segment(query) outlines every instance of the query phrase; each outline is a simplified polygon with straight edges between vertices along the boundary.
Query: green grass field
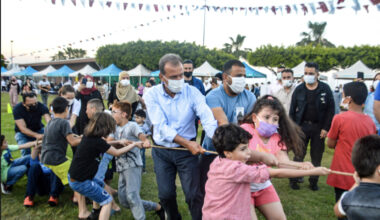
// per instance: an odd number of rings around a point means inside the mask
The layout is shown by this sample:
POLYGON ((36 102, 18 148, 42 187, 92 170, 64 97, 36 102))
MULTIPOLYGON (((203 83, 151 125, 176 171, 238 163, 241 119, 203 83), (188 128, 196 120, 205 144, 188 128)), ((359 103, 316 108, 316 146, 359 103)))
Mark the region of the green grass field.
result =
MULTIPOLYGON (((288 220, 324 219, 336 219, 333 213, 333 207, 335 202, 334 189, 326 184, 326 177, 321 177, 319 183, 320 190, 315 192, 309 190, 307 178, 305 178, 305 183, 301 184, 301 189, 297 191, 291 190, 288 185, 288 179, 273 179, 272 181, 281 199, 288 220)), ((47 204, 48 196, 35 196, 35 208, 24 208, 23 203, 27 178, 25 176, 14 185, 12 195, 1 195, 1 219, 31 219, 35 220, 66 219, 77 219, 78 209, 70 200, 72 193, 71 189, 67 185, 59 200, 59 205, 56 207, 51 207, 47 204)), ((150 200, 158 202, 158 197, 157 186, 153 169, 153 162, 151 156, 151 151, 147 149, 146 154, 147 172, 143 176, 141 192, 141 197, 146 200, 150 200)), ((13 115, 7 113, 7 103, 9 103, 9 97, 7 93, 1 93, 1 134, 4 134, 10 144, 16 144, 14 137, 14 124, 13 115)), ((176 182, 177 190, 177 199, 180 212, 184 220, 191 219, 178 177, 176 182)), ((133 219, 130 210, 123 208, 121 212, 110 219, 133 219)), ((332 159, 333 151, 326 148, 322 163, 323 166, 329 167, 332 159)), ((146 219, 159 219, 154 212, 146 212, 146 219)), ((117 181, 118 177, 115 173, 111 186, 117 189, 117 181)), ((13 152, 13 158, 20 157, 20 152, 13 152)), ((67 155, 72 156, 72 151, 68 147, 67 155)), ((49 103, 54 97, 49 95, 49 103)), ((265 219, 260 214, 258 219, 265 219)), ((310 161, 310 157, 307 155, 306 160, 310 161)), ((90 204, 87 209, 91 210, 90 204)))

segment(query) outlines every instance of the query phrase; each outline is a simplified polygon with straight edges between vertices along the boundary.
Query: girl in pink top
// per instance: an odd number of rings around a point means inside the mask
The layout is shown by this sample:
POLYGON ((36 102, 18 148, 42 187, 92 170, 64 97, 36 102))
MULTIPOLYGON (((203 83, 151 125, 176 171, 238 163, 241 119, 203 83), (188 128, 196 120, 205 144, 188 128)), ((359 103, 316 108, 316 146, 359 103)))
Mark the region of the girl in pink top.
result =
MULTIPOLYGON (((302 139, 304 135, 302 131, 288 116, 283 106, 279 100, 273 96, 267 95, 257 100, 252 111, 245 117, 241 126, 244 129, 252 135, 252 137, 249 141, 249 148, 256 151, 269 153, 275 155, 279 162, 279 168, 286 168, 286 165, 281 165, 281 161, 294 166, 288 166, 288 168, 301 167, 302 170, 293 170, 288 177, 307 176, 307 170, 312 171, 314 167, 310 162, 295 162, 290 160, 286 151, 291 150, 296 154, 301 153, 302 146, 304 143, 302 139)), ((286 219, 280 200, 270 180, 260 184, 254 183, 251 184, 251 204, 259 209, 260 212, 268 219, 286 219)))
MULTIPOLYGON (((246 220, 257 219, 253 210, 251 210, 250 193, 250 183, 262 183, 267 181, 271 177, 287 177, 294 171, 287 169, 272 169, 268 168, 264 165, 256 165, 252 166, 246 164, 252 153, 248 146, 248 141, 253 137, 248 132, 236 125, 232 124, 228 124, 217 127, 212 141, 215 148, 219 155, 211 164, 205 188, 205 198, 202 212, 204 220, 226 219, 231 220, 246 220)), ((303 173, 306 175, 326 175, 330 172, 325 168, 316 168, 303 173)))

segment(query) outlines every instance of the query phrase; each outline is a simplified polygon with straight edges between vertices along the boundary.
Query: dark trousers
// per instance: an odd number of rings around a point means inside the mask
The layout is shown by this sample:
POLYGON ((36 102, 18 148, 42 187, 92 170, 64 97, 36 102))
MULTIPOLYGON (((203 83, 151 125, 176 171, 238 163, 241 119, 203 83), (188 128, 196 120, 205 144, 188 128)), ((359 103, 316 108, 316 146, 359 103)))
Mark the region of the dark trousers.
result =
MULTIPOLYGON (((310 140, 310 147, 311 145, 310 151, 311 161, 314 166, 317 167, 321 165, 322 158, 325 147, 325 138, 321 139, 320 137, 321 129, 318 124, 313 123, 306 123, 304 122, 301 127, 305 135, 304 144, 304 146, 302 150, 302 155, 294 157, 294 161, 301 162, 303 162, 307 151, 307 147, 310 140)), ((309 180, 310 184, 317 184, 318 182, 319 176, 310 176, 309 180)), ((298 178, 291 178, 291 181, 297 181, 298 178)))
MULTIPOLYGON (((336 202, 338 202, 344 192, 348 191, 340 188, 336 188, 335 186, 334 190, 335 192, 335 196, 336 202)), ((338 220, 347 220, 347 218, 345 217, 341 218, 338 218, 338 220)))
POLYGON ((200 178, 200 190, 202 197, 202 201, 204 201, 205 193, 205 185, 207 181, 208 177, 207 175, 209 170, 210 165, 217 155, 206 155, 204 154, 199 156, 199 160, 200 178))
POLYGON ((185 194, 185 199, 190 211, 193 220, 202 220, 202 207, 203 205, 201 195, 199 189, 199 179, 198 156, 193 155, 188 151, 152 148, 152 155, 154 162, 154 170, 156 174, 156 179, 158 187, 158 194, 161 204, 166 211, 169 220, 176 220, 181 219, 176 199, 176 187, 175 182, 177 171, 179 176, 184 194, 185 194))
POLYGON ((36 193, 40 195, 44 195, 49 194, 49 195, 54 197, 58 197, 61 192, 62 192, 64 187, 61 182, 59 178, 52 172, 51 172, 47 174, 43 172, 40 164, 36 163, 35 163, 30 166, 28 173, 28 178, 26 196, 29 196, 33 198, 36 193))

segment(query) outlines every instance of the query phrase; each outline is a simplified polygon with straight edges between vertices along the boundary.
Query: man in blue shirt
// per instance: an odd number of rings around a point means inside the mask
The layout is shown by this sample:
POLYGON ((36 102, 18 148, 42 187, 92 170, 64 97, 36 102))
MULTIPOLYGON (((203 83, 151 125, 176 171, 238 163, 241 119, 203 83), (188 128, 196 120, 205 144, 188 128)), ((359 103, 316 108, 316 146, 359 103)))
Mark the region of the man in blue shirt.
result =
MULTIPOLYGON (((210 107, 213 114, 218 123, 219 126, 230 123, 238 123, 238 121, 242 120, 244 116, 250 113, 253 108, 256 98, 254 94, 248 90, 244 89, 246 84, 245 79, 246 74, 244 65, 238 60, 230 60, 224 64, 222 77, 223 79, 223 84, 209 92, 209 93, 206 97, 206 104, 210 107)), ((201 185, 199 185, 204 198, 204 190, 207 179, 207 174, 210 165, 216 155, 205 154, 200 156, 200 174, 201 172, 200 181, 201 185)), ((215 151, 211 138, 205 137, 202 145, 206 150, 215 151)))
POLYGON ((159 64, 160 73, 159 76, 162 84, 153 87, 143 96, 149 117, 153 126, 153 139, 155 144, 168 148, 164 149, 152 148, 152 155, 158 188, 160 201, 168 216, 168 219, 181 219, 176 199, 176 190, 175 181, 177 172, 178 172, 187 203, 189 207, 192 219, 202 219, 202 198, 199 188, 199 175, 198 158, 197 154, 204 153, 204 149, 195 141, 196 131, 194 122, 196 117, 199 117, 208 137, 211 138, 217 126, 217 123, 210 109, 206 103, 205 97, 194 87, 184 83, 184 71, 181 58, 177 55, 173 54, 166 54, 160 59, 159 64), (188 151, 170 149, 174 147, 179 148, 187 148, 188 151))
POLYGON ((195 87, 204 95, 205 95, 205 89, 203 84, 201 80, 197 78, 192 76, 194 68, 194 66, 192 60, 185 60, 183 64, 184 72, 184 79, 186 83, 195 87))

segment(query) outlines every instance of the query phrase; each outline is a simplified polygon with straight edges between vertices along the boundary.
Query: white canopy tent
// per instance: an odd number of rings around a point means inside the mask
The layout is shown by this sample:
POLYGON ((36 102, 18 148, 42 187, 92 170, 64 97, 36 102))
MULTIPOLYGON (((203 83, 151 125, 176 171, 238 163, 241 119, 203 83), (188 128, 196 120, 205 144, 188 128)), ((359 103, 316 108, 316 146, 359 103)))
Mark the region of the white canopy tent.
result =
POLYGON ((15 66, 11 69, 5 72, 1 73, 1 76, 4 77, 9 77, 13 75, 15 73, 22 71, 23 69, 21 68, 17 65, 15 66))
POLYGON ((360 60, 356 62, 356 63, 349 67, 341 71, 334 73, 333 76, 336 79, 353 79, 357 78, 357 73, 359 72, 363 72, 364 74, 364 81, 365 79, 370 80, 372 80, 375 75, 375 71, 374 73, 373 70, 369 68, 360 60))
POLYGON ((99 71, 95 69, 88 64, 87 65, 83 67, 83 68, 79 70, 69 74, 69 77, 77 77, 80 72, 83 75, 90 75, 95 72, 97 72, 99 71))
POLYGON ((195 76, 214 76, 221 71, 216 69, 207 62, 209 61, 205 61, 202 65, 197 68, 194 69, 193 74, 195 76))
POLYGON ((152 71, 148 69, 144 66, 141 64, 138 65, 134 68, 130 70, 127 71, 130 76, 131 77, 136 76, 134 77, 139 77, 139 82, 141 85, 141 77, 144 76, 150 76, 150 74, 152 71))
POLYGON ((294 77, 297 78, 299 78, 303 76, 304 74, 305 69, 304 71, 305 66, 306 62, 307 61, 302 61, 302 62, 293 68, 292 69, 294 73, 294 77))
POLYGON ((53 66, 49 65, 49 66, 45 68, 46 69, 40 71, 33 74, 33 77, 40 77, 45 76, 50 72, 56 71, 56 70, 53 66))

